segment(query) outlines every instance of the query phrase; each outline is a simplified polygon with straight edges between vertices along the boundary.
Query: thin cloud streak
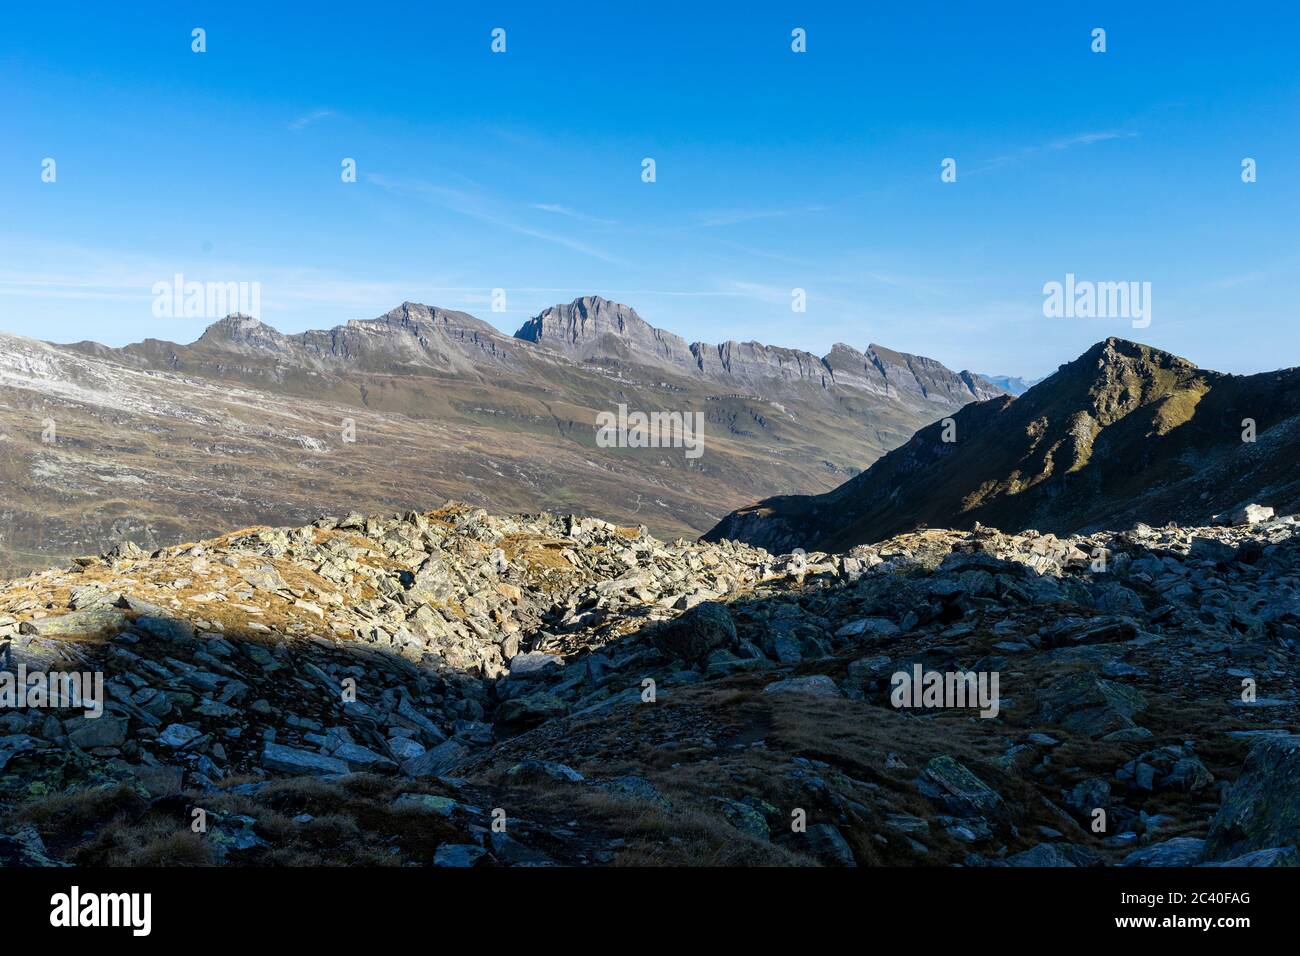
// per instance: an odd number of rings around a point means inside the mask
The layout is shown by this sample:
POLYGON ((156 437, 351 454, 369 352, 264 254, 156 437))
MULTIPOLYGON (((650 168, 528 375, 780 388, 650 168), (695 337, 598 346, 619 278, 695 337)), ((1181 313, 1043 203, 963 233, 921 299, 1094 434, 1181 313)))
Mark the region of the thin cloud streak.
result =
POLYGON ((1137 138, 1139 134, 1133 132, 1113 130, 1089 132, 1061 138, 1040 144, 1023 147, 1016 152, 997 156, 984 165, 968 171, 963 175, 974 175, 991 171, 1025 160, 1040 153, 1065 151, 1109 141, 1137 138))
POLYGON ((708 215, 695 224, 700 227, 713 228, 762 220, 779 219, 799 215, 824 211, 827 207, 819 205, 790 209, 762 209, 721 211, 708 215))
POLYGON ((589 215, 560 204, 544 203, 533 203, 531 208, 584 222, 605 225, 615 225, 618 221, 589 215))
POLYGON ((384 190, 397 195, 416 198, 466 217, 522 235, 569 249, 611 264, 628 265, 624 261, 588 244, 521 222, 504 212, 480 195, 415 179, 393 179, 382 174, 366 174, 367 181, 384 190))
POLYGON ((335 115, 334 111, 327 109, 320 109, 299 117, 293 120, 287 125, 287 129, 291 131, 299 131, 321 120, 335 115))

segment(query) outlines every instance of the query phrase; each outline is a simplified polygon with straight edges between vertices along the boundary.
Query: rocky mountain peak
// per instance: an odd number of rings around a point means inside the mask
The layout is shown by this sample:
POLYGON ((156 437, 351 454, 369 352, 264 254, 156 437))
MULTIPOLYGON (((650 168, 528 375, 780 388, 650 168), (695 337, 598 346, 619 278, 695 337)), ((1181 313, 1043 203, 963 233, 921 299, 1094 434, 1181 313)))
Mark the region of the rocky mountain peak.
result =
POLYGON ((972 401, 986 400, 1004 394, 1004 390, 978 375, 967 371, 955 373, 935 359, 899 352, 871 342, 864 353, 844 343, 836 343, 821 362, 832 371, 837 383, 859 385, 895 398, 917 402, 943 402, 961 404, 972 401))
POLYGON ((1094 345, 1070 365, 1088 366, 1093 365, 1100 369, 1111 367, 1135 367, 1195 369, 1195 365, 1187 360, 1156 348, 1118 337, 1109 337, 1094 345))
POLYGON ((516 333, 517 338, 558 347, 575 346, 596 341, 602 336, 633 337, 650 333, 654 330, 632 307, 597 296, 582 296, 568 303, 551 306, 526 322, 516 333))
POLYGON ((524 324, 516 334, 519 339, 556 345, 558 340, 574 344, 598 339, 602 335, 634 336, 655 330, 631 307, 596 295, 578 297, 568 304, 558 304, 547 309, 524 324))
POLYGON ((1026 394, 1037 404, 1045 404, 1059 416, 1084 414, 1104 425, 1114 423, 1144 406, 1165 405, 1169 427, 1193 413, 1201 395, 1220 377, 1219 373, 1201 370, 1192 362, 1164 351, 1117 337, 1110 337, 1093 346, 1077 359, 1063 366, 1049 380, 1054 387, 1026 394))
POLYGON ((684 338, 650 325, 629 306, 594 295, 580 297, 569 303, 552 306, 524 324, 516 333, 516 338, 545 346, 582 361, 649 361, 653 364, 690 365, 695 360, 684 338))
POLYGON ((491 325, 464 312, 449 310, 405 300, 400 305, 373 319, 348 321, 346 328, 365 331, 409 335, 421 335, 435 329, 469 328, 499 335, 491 325))
MULTIPOLYGON (((765 546, 850 547, 922 526, 969 527, 976 522, 1011 530, 1033 527, 1063 533, 1099 527, 1121 527, 1132 521, 1200 523, 1249 497, 1266 493, 1287 508, 1300 507, 1300 483, 1293 466, 1300 443, 1300 369, 1236 377, 1197 368, 1193 363, 1158 349, 1117 338, 1107 338, 1017 398, 971 403, 954 413, 951 431, 932 424, 835 490, 819 496, 782 496, 733 513, 709 533, 765 546), (1242 441, 1245 421, 1259 428, 1255 441, 1242 441)), ((892 387, 900 388, 927 362, 872 347, 869 352, 892 387)))
POLYGON ((1155 381, 1168 373, 1176 376, 1198 371, 1194 363, 1165 351, 1118 337, 1110 337, 1095 344, 1076 359, 1061 366, 1055 376, 1058 387, 1067 382, 1088 388, 1105 387, 1132 375, 1155 381))
POLYGON ((200 341, 221 339, 228 340, 248 340, 269 334, 280 335, 277 331, 257 318, 243 313, 232 313, 208 326, 200 338, 200 341))
POLYGON ((240 313, 233 313, 209 326, 194 344, 246 351, 263 350, 277 352, 283 351, 286 346, 286 337, 272 327, 254 317, 240 313))

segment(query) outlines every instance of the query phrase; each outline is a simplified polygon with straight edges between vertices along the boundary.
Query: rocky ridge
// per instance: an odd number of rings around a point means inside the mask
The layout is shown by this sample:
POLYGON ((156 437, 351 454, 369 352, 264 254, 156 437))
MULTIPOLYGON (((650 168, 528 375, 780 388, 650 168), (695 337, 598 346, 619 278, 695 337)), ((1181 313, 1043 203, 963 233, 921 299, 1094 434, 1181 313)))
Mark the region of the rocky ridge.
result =
POLYGON ((901 353, 871 343, 865 353, 838 342, 826 356, 750 341, 729 341, 716 345, 698 341, 689 343, 681 337, 648 324, 633 308, 595 296, 588 296, 549 308, 523 325, 514 336, 584 362, 638 362, 720 382, 753 386, 766 380, 796 382, 829 389, 840 386, 921 405, 931 402, 962 404, 994 398, 1007 390, 970 371, 953 372, 934 359, 901 353))
POLYGON ((1036 865, 1294 864, 1300 839, 1300 704, 1295 675, 1300 643, 1300 521, 1255 506, 1211 528, 1146 527, 1081 536, 923 530, 841 554, 768 552, 738 543, 659 542, 644 530, 571 515, 498 516, 455 503, 435 512, 326 518, 299 528, 260 527, 149 553, 130 545, 0 586, 0 636, 9 669, 102 671, 108 696, 102 718, 67 710, 0 708, 0 860, 9 863, 367 863, 459 865, 754 863, 1036 865), (1001 675, 998 715, 986 720, 967 708, 899 709, 891 699, 892 675, 914 669, 1001 675), (197 809, 211 822, 201 834, 190 828, 197 809))
POLYGON ((1253 500, 1268 500, 1289 513, 1300 506, 1300 368, 1240 376, 1201 369, 1183 358, 1137 343, 1111 337, 1020 395, 969 403, 947 419, 933 423, 835 489, 818 495, 784 494, 732 512, 707 537, 742 540, 776 551, 797 547, 840 551, 924 526, 964 528, 980 523, 1014 531, 1031 528, 1062 534, 1129 526, 1138 521, 1194 525, 1253 500))
POLYGON ((555 510, 647 525, 661 537, 703 533, 731 509, 777 491, 828 491, 928 423, 987 393, 979 381, 922 358, 902 356, 867 370, 868 357, 851 349, 828 364, 808 353, 750 343, 703 348, 700 361, 676 335, 649 326, 627 306, 590 296, 543 313, 584 311, 594 315, 574 352, 547 334, 540 343, 510 336, 466 313, 407 302, 374 319, 289 335, 247 315, 228 315, 187 345, 155 338, 116 349, 91 342, 62 346, 0 334, 0 576, 21 573, 130 539, 151 549, 251 524, 297 525, 330 510, 386 511, 428 508, 450 497, 505 511, 555 510), (612 447, 598 441, 598 422, 621 408, 698 423, 703 456, 688 458, 680 447, 612 447))

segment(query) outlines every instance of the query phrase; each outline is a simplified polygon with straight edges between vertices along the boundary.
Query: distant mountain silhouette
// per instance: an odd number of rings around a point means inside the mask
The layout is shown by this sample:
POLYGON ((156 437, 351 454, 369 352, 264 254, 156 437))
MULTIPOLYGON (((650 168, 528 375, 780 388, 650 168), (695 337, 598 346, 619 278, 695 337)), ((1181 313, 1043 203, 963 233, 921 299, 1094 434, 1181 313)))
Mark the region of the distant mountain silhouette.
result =
POLYGON ((1019 376, 996 375, 982 375, 986 380, 1011 395, 1019 396, 1043 379, 1027 380, 1019 376))

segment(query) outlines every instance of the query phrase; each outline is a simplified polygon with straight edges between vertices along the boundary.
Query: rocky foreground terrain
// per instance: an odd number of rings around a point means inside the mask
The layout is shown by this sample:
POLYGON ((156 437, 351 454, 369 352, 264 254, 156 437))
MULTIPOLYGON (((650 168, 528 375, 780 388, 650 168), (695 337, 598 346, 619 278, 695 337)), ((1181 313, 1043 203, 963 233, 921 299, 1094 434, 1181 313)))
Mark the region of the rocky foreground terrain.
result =
POLYGON ((739 543, 658 542, 643 529, 556 515, 498 517, 455 503, 435 512, 322 519, 301 528, 257 527, 148 553, 130 545, 0 586, 0 632, 9 670, 103 672, 107 701, 99 719, 78 710, 0 707, 0 864, 379 864, 427 866, 766 864, 1031 866, 1294 865, 1300 836, 1300 521, 1251 506, 1208 528, 1151 527, 1065 538, 1031 532, 921 530, 842 554, 774 554, 739 543), (996 717, 964 706, 896 707, 892 676, 922 670, 997 675, 996 717))

